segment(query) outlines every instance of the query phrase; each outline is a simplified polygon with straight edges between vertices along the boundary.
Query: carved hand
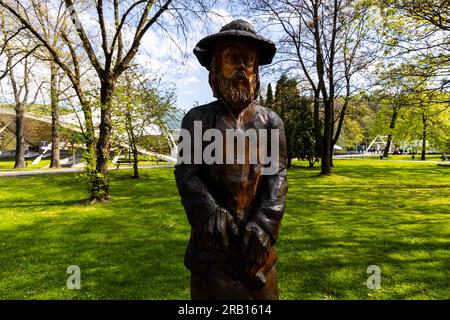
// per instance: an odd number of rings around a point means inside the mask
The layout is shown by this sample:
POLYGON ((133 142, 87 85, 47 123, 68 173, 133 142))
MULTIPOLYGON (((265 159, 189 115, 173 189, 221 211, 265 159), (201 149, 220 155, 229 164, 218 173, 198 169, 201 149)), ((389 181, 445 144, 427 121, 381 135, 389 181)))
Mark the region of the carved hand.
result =
POLYGON ((218 208, 215 213, 211 215, 205 226, 205 231, 207 236, 211 242, 215 243, 216 247, 223 250, 228 251, 229 247, 228 232, 230 232, 235 236, 237 236, 239 232, 237 227, 232 216, 226 209, 222 208, 218 208))
POLYGON ((250 221, 246 226, 244 231, 243 240, 243 244, 242 249, 246 254, 246 272, 250 275, 254 276, 258 271, 267 261, 270 249, 272 245, 272 241, 270 235, 263 230, 256 222, 250 221))

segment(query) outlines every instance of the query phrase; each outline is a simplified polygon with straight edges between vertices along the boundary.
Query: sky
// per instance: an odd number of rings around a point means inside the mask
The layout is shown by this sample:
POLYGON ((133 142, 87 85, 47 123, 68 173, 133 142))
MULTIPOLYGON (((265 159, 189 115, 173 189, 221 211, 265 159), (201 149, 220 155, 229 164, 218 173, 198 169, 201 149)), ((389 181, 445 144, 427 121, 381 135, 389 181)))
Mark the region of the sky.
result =
MULTIPOLYGON (((160 30, 149 30, 144 39, 140 52, 135 61, 142 65, 147 66, 151 71, 161 75, 163 80, 167 84, 174 84, 177 98, 176 106, 180 109, 187 111, 198 104, 204 104, 215 100, 208 82, 208 72, 205 68, 201 66, 194 54, 193 50, 197 42, 206 36, 218 32, 226 24, 236 19, 243 19, 253 24, 255 29, 258 33, 258 26, 254 25, 249 17, 239 15, 239 8, 231 8, 227 1, 218 1, 218 2, 204 20, 195 19, 191 22, 191 29, 187 36, 186 46, 182 36, 175 34, 171 34, 172 38, 177 39, 176 43, 180 44, 181 50, 160 30), (155 53, 154 47, 158 48, 155 53)), ((268 82, 261 79, 263 84, 268 82)))
POLYGON ((139 56, 135 59, 140 65, 147 66, 150 71, 161 75, 163 83, 169 86, 173 83, 177 99, 176 106, 183 110, 188 110, 197 104, 204 104, 214 100, 211 89, 208 82, 208 71, 200 65, 195 56, 193 50, 197 42, 209 34, 218 32, 223 25, 236 19, 227 9, 217 7, 209 14, 207 20, 203 21, 196 20, 192 22, 194 25, 188 34, 186 42, 182 36, 176 34, 172 35, 177 40, 176 43, 180 44, 180 48, 160 30, 149 30, 143 41, 139 56), (156 46, 159 50, 153 50, 156 46))
MULTIPOLYGON (((173 27, 165 31, 155 24, 147 32, 143 38, 138 53, 132 61, 148 73, 149 77, 156 77, 161 79, 162 89, 174 88, 176 96, 176 107, 186 111, 199 104, 204 104, 214 100, 208 81, 208 72, 197 60, 193 52, 196 43, 204 37, 217 32, 226 24, 236 19, 243 19, 251 22, 251 17, 246 17, 239 15, 240 7, 232 7, 231 2, 224 0, 218 0, 207 16, 202 19, 187 19, 189 30, 184 36, 173 27)), ((78 17, 95 47, 99 47, 99 32, 99 27, 96 17, 96 12, 82 11, 78 9, 78 17)), ((31 85, 37 89, 40 80, 48 83, 49 71, 48 65, 41 62, 33 72, 36 79, 31 85)), ((1 102, 11 102, 13 99, 7 83, 9 79, 0 82, 1 102)), ((166 11, 158 20, 162 25, 169 25, 176 26, 176 23, 166 11)), ((131 43, 135 29, 125 30, 123 35, 125 43, 131 43)), ((114 21, 112 16, 105 14, 107 30, 114 30, 114 21)), ((48 103, 48 99, 44 97, 44 93, 38 98, 36 103, 48 103)), ((93 78, 87 78, 92 80, 97 76, 92 72, 93 78)), ((258 32, 258 25, 253 25, 258 32)), ((268 82, 261 79, 263 84, 268 82)))

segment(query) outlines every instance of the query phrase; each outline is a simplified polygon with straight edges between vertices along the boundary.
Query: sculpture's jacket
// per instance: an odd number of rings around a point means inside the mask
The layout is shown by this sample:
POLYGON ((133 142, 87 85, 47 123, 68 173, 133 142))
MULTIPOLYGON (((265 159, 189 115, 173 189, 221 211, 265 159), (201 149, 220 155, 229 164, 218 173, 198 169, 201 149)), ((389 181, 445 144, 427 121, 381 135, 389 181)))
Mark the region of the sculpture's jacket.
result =
MULTIPOLYGON (((285 197, 287 190, 286 167, 286 147, 284 127, 282 120, 270 109, 252 104, 241 112, 237 118, 227 104, 219 99, 209 104, 193 108, 183 117, 182 128, 191 132, 192 144, 194 137, 194 121, 202 121, 202 133, 211 128, 219 129, 223 133, 224 141, 224 157, 226 152, 226 129, 256 129, 268 129, 268 142, 270 146, 270 129, 279 129, 279 166, 274 175, 261 175, 262 163, 251 164, 247 161, 243 164, 194 164, 178 163, 175 167, 175 174, 177 185, 191 227, 191 235, 185 257, 185 264, 192 272, 205 272, 213 265, 220 267, 229 275, 237 278, 242 276, 244 271, 242 264, 245 254, 240 250, 242 237, 230 237, 231 249, 228 253, 221 250, 205 237, 204 226, 211 215, 215 214, 219 208, 226 208, 233 216, 236 223, 241 230, 250 221, 256 222, 267 233, 271 236, 272 244, 266 264, 261 270, 265 273, 271 269, 276 259, 276 253, 273 245, 278 237, 279 230, 285 207, 285 197)), ((246 153, 258 151, 250 149, 247 144, 246 153)), ((206 141, 203 145, 203 149, 212 142, 206 141)), ((194 156, 192 147, 192 162, 194 156)))

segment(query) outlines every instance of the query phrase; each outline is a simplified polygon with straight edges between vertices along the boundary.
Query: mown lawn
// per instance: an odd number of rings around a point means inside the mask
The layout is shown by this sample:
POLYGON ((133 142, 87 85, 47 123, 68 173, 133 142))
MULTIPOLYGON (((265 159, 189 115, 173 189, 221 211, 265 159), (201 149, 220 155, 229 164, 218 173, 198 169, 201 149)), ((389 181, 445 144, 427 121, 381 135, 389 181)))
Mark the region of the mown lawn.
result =
MULTIPOLYGON (((421 154, 419 153, 414 155, 414 159, 413 160, 412 155, 408 154, 400 155, 399 154, 395 155, 390 154, 388 158, 384 158, 383 160, 385 161, 394 160, 394 161, 399 160, 405 160, 409 161, 424 162, 421 160, 421 154)), ((368 159, 376 159, 378 160, 382 154, 371 154, 367 155, 362 155, 364 156, 356 155, 350 155, 347 157, 351 158, 354 158, 359 159, 357 158, 368 159)), ((441 157, 443 156, 440 154, 427 154, 426 156, 426 160, 424 161, 442 161, 441 157)))
MULTIPOLYGON (((286 210, 278 243, 279 261, 277 262, 281 299, 450 299, 450 168, 439 167, 432 163, 414 163, 371 160, 336 160, 334 174, 329 177, 320 177, 318 168, 310 169, 302 168, 300 163, 289 171, 289 190, 286 210), (381 267, 381 290, 369 290, 366 286, 367 275, 366 270, 370 264, 381 267)), ((179 200, 172 168, 142 170, 143 178, 137 181, 129 178, 131 170, 111 172, 112 200, 105 204, 86 205, 82 202, 86 197, 84 186, 74 174, 0 178, 0 299, 189 299, 189 274, 182 263, 189 232, 189 227, 179 200), (81 267, 81 290, 70 290, 66 288, 67 268, 70 264, 81 267)))
MULTIPOLYGON (((40 169, 47 168, 50 164, 50 159, 43 159, 37 164, 32 164, 33 159, 26 159, 25 162, 26 160, 27 167, 22 169, 15 169, 18 170, 23 170, 40 169)), ((13 159, 1 159, 0 162, 0 170, 13 170, 15 162, 13 159)))
MULTIPOLYGON (((32 164, 33 159, 26 159, 27 164, 26 168, 20 169, 15 169, 17 170, 24 171, 40 169, 44 169, 55 170, 49 168, 50 163, 50 159, 45 159, 41 160, 38 164, 32 164)), ((0 159, 0 171, 8 171, 13 170, 15 161, 10 159, 0 159)), ((162 161, 150 160, 144 159, 139 162, 139 166, 153 165, 160 164, 168 164, 168 162, 162 161)), ((117 164, 110 162, 109 165, 110 168, 116 168, 117 164)), ((122 164, 121 167, 127 166, 131 167, 133 164, 122 164)))

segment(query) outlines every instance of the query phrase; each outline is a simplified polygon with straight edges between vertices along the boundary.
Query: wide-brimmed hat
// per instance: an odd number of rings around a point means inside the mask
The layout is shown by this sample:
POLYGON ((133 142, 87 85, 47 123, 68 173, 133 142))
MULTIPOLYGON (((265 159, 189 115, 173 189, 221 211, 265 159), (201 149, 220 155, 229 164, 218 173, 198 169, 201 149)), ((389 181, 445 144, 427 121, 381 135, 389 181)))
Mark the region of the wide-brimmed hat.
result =
POLYGON ((229 40, 234 40, 232 41, 240 40, 255 44, 259 50, 259 65, 270 64, 276 51, 275 43, 261 36, 257 35, 253 27, 247 22, 243 20, 235 20, 222 27, 222 29, 217 33, 207 36, 199 41, 194 49, 194 53, 202 66, 205 66, 209 71, 212 57, 212 50, 214 49, 214 45, 229 40))

